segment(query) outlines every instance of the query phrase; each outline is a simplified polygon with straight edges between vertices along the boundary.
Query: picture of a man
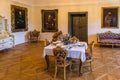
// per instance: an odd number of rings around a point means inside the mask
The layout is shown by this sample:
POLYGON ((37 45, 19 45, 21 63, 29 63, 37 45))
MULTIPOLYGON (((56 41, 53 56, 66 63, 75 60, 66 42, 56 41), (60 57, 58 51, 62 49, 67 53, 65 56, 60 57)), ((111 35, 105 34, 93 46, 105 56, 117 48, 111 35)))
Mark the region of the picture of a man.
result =
POLYGON ((24 14, 25 16, 25 12, 21 10, 15 10, 16 15, 15 16, 15 26, 16 30, 18 27, 18 29, 26 27, 25 26, 25 18, 24 14))
POLYGON ((48 15, 45 25, 46 23, 46 29, 50 30, 54 30, 55 28, 55 20, 54 22, 55 18, 54 20, 53 18, 50 14, 48 15))
POLYGON ((41 10, 42 14, 42 32, 54 32, 58 31, 58 10, 56 9, 54 10, 41 10))

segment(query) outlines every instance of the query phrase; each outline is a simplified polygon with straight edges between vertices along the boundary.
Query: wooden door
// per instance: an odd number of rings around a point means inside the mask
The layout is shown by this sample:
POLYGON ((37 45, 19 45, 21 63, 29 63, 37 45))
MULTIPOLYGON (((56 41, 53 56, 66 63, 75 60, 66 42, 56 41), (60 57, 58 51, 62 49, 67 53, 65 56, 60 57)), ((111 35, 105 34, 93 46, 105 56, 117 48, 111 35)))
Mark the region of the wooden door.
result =
POLYGON ((68 30, 70 35, 72 36, 76 36, 80 41, 83 41, 88 42, 88 35, 87 22, 87 12, 82 13, 84 12, 78 13, 74 13, 76 12, 72 13, 70 11, 69 16, 69 23, 68 21, 69 26, 69 30, 68 30))

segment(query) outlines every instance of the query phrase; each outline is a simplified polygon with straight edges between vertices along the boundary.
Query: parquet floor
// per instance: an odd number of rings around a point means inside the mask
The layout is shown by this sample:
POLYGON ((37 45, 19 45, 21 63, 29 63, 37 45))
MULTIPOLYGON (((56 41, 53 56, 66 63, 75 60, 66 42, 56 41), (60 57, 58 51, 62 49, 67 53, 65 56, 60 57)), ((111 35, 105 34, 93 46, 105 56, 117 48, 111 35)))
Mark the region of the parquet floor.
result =
MULTIPOLYGON (((45 70, 46 66, 46 64, 44 59, 42 56, 44 47, 42 42, 38 42, 40 43, 26 43, 15 46, 15 48, 5 50, 1 51, 0 52, 0 80, 53 80, 54 70, 54 64, 51 58, 51 64, 50 69, 49 71, 45 70)), ((77 63, 73 65, 73 69, 72 73, 69 72, 69 68, 68 67, 67 74, 67 80, 120 80, 120 47, 114 48, 106 47, 102 48, 98 47, 95 47, 93 55, 93 59, 92 66, 93 72, 90 72, 88 67, 83 66, 82 69, 82 74, 84 75, 80 76, 78 74, 78 65, 77 63)), ((63 71, 62 69, 58 69, 58 71, 57 80, 63 80, 63 71)))

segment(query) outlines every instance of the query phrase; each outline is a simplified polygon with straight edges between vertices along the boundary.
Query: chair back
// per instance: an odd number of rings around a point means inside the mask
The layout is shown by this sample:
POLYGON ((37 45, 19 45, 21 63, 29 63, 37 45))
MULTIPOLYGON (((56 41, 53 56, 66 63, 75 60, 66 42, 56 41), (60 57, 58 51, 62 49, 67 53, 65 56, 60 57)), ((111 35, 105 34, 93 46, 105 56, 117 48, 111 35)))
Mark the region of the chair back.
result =
POLYGON ((44 44, 44 46, 48 46, 50 43, 51 42, 47 40, 49 39, 45 39, 44 44))
POLYGON ((94 41, 93 40, 90 44, 90 52, 92 55, 94 46, 94 41))
POLYGON ((65 65, 66 63, 66 58, 68 54, 68 52, 62 48, 58 46, 59 47, 54 48, 53 51, 54 55, 56 60, 55 61, 57 65, 65 65))
POLYGON ((35 31, 30 31, 30 37, 38 37, 40 33, 40 31, 34 30, 35 31))
POLYGON ((52 41, 54 42, 58 40, 62 34, 62 31, 61 31, 54 33, 54 35, 52 37, 52 41))
POLYGON ((75 43, 80 40, 76 37, 74 35, 71 39, 70 37, 70 42, 75 43))

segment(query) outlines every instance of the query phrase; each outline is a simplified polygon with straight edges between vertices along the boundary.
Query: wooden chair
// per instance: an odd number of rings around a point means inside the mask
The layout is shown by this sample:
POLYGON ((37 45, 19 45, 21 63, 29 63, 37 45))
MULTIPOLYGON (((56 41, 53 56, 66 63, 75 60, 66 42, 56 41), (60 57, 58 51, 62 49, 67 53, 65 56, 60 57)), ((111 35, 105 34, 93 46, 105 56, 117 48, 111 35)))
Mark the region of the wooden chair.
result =
POLYGON ((45 47, 49 45, 51 42, 47 39, 44 40, 44 45, 45 47))
POLYGON ((85 53, 86 57, 86 59, 85 63, 90 63, 90 68, 92 72, 92 67, 91 63, 92 61, 92 57, 94 45, 94 41, 93 41, 89 44, 89 48, 88 48, 85 53))
POLYGON ((54 35, 52 37, 52 42, 54 42, 58 40, 59 40, 60 36, 62 35, 62 31, 61 31, 54 33, 54 35))
POLYGON ((55 73, 54 77, 56 80, 57 68, 59 67, 63 67, 64 69, 64 80, 66 80, 66 67, 69 66, 70 68, 70 72, 71 70, 71 59, 69 58, 67 58, 68 52, 62 48, 61 47, 57 47, 53 49, 53 51, 55 58, 55 73))
MULTIPOLYGON (((45 58, 47 65, 47 70, 49 70, 50 62, 50 58, 54 56, 50 56, 46 55, 45 58)), ((45 47, 49 45, 50 45, 51 42, 47 39, 46 38, 43 42, 44 46, 45 47)))

